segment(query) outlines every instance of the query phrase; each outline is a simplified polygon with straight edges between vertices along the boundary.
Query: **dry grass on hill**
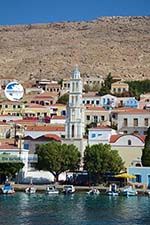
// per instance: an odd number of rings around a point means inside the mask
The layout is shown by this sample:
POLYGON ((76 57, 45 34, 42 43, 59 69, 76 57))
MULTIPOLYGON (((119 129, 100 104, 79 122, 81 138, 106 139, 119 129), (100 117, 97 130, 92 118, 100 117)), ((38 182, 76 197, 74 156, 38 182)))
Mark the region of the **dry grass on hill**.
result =
POLYGON ((111 18, 107 17, 88 22, 69 22, 53 23, 38 25, 14 26, 0 26, 0 77, 14 77, 23 80, 39 78, 60 79, 60 78, 69 77, 72 68, 76 63, 79 64, 82 75, 87 75, 91 76, 98 75, 106 76, 110 71, 114 77, 115 76, 127 79, 141 79, 149 77, 150 65, 150 17, 137 17, 111 18))

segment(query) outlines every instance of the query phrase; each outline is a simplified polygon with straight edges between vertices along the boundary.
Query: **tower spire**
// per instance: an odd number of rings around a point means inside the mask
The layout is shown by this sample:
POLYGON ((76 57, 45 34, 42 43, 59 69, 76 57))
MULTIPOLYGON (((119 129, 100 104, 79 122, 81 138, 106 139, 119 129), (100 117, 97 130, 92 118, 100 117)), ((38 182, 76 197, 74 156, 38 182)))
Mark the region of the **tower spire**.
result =
POLYGON ((80 79, 80 72, 78 66, 78 64, 76 64, 72 72, 72 79, 80 79))
POLYGON ((81 139, 83 138, 84 128, 84 110, 82 100, 82 80, 80 76, 80 72, 77 65, 76 65, 71 75, 70 84, 69 98, 69 102, 67 110, 66 129, 66 138, 73 139, 81 139))

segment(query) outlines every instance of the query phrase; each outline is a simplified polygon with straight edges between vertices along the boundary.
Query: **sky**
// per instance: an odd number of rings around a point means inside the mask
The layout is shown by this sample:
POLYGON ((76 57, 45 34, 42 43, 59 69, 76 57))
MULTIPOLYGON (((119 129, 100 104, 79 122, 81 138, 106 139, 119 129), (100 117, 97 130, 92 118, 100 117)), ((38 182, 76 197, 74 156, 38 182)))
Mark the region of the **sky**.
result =
POLYGON ((45 23, 65 21, 82 21, 84 20, 89 21, 97 18, 103 16, 145 16, 150 15, 150 0, 0 0, 0 25, 7 25, 24 24, 41 23, 45 23))

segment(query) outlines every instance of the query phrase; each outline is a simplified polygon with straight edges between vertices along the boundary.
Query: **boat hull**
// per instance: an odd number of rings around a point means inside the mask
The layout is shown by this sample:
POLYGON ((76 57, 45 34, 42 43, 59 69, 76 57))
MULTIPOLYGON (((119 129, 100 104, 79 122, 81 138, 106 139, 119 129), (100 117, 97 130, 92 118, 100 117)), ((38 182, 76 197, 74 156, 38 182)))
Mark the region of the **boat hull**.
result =
POLYGON ((4 185, 1 189, 1 193, 4 194, 14 194, 15 192, 14 188, 10 185, 12 184, 7 183, 5 184, 4 185))
POLYGON ((33 188, 29 189, 31 188, 26 188, 25 191, 27 194, 32 194, 36 193, 36 189, 33 188))
POLYGON ((118 196, 120 194, 117 192, 108 191, 106 194, 109 196, 118 196))
POLYGON ((46 191, 46 194, 51 195, 55 194, 59 194, 59 191, 46 191))
POLYGON ((136 190, 135 192, 133 191, 134 192, 127 191, 125 191, 121 194, 124 196, 136 196, 137 194, 136 190))

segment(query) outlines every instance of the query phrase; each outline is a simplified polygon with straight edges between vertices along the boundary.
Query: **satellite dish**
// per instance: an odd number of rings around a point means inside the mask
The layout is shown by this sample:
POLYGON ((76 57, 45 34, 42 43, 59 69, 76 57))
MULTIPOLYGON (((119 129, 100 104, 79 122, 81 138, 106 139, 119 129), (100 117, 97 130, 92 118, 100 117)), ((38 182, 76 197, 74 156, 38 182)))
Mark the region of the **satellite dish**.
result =
POLYGON ((15 81, 13 82, 8 83, 6 87, 4 92, 7 99, 11 101, 18 101, 23 97, 24 93, 24 89, 22 85, 15 81))

